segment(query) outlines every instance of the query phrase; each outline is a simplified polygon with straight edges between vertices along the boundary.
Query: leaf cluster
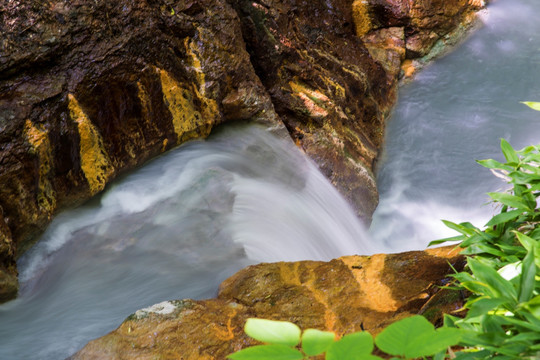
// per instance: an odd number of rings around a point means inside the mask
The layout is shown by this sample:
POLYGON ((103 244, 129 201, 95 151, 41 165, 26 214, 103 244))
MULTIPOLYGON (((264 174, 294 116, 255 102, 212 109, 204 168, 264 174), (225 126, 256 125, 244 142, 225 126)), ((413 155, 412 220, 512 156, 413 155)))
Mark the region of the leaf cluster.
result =
POLYGON ((439 243, 448 240, 461 240, 460 247, 464 248, 462 254, 468 255, 466 271, 453 275, 458 289, 466 290, 471 294, 465 305, 466 315, 463 319, 449 315, 445 316, 445 326, 464 330, 462 344, 468 348, 458 354, 457 359, 540 359, 540 270, 540 212, 539 208, 540 186, 540 146, 529 146, 516 152, 506 140, 502 139, 501 146, 506 162, 501 163, 491 159, 477 162, 505 177, 512 188, 505 192, 487 193, 493 201, 500 204, 502 210, 488 222, 485 229, 481 230, 469 223, 456 224, 445 220, 446 225, 460 233, 457 237, 434 242, 439 243))
POLYGON ((374 339, 371 334, 365 331, 348 334, 338 340, 333 332, 308 329, 303 332, 298 326, 290 322, 251 318, 246 322, 245 331, 249 336, 266 344, 246 348, 228 356, 232 360, 299 360, 325 354, 325 360, 384 360, 373 354, 375 345, 382 351, 395 357, 391 359, 404 359, 423 358, 434 355, 436 359, 445 359, 446 349, 458 343, 461 339, 461 331, 456 328, 445 328, 435 329, 433 325, 422 316, 417 315, 403 319, 388 326, 374 339))

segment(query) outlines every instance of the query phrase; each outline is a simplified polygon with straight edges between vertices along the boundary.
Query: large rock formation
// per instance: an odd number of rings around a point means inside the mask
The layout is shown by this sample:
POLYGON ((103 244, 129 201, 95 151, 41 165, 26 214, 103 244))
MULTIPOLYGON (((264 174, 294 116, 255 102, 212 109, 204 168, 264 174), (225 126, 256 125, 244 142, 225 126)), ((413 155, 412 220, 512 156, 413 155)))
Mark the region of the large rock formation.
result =
POLYGON ((14 257, 23 253, 59 209, 86 200, 103 189, 115 176, 176 145, 193 138, 207 136, 214 126, 230 119, 251 119, 278 124, 271 101, 253 69, 241 34, 239 20, 234 10, 225 1, 211 0, 185 1, 49 1, 47 6, 31 0, 0 3, 0 30, 2 34, 0 58, 0 231, 0 301, 14 297, 17 289, 14 257))
POLYGON ((355 205, 361 218, 369 219, 378 199, 372 171, 384 130, 384 119, 395 99, 400 66, 408 59, 424 56, 463 25, 471 22, 475 8, 465 0, 406 0, 311 0, 262 1, 226 0, 165 0, 119 1, 55 0, 40 2, 32 0, 14 0, 0 4, 0 246, 0 302, 14 297, 17 290, 15 259, 29 247, 58 210, 84 201, 100 191, 117 175, 174 146, 192 138, 206 136, 214 126, 229 120, 250 119, 278 126, 282 119, 294 139, 319 165, 324 172, 355 205))
POLYGON ((223 359, 229 354, 256 343, 242 332, 246 318, 254 317, 292 321, 303 328, 314 328, 333 331, 339 335, 364 329, 376 335, 387 324, 419 312, 435 323, 441 320, 441 313, 461 308, 462 300, 458 292, 448 292, 441 289, 452 266, 461 269, 464 265, 464 259, 448 247, 422 252, 412 252, 392 255, 348 256, 328 262, 305 261, 293 263, 275 263, 252 266, 240 271, 222 284, 218 299, 199 301, 186 300, 165 302, 138 311, 127 319, 118 329, 103 337, 91 342, 70 359, 74 360, 107 359, 223 359))

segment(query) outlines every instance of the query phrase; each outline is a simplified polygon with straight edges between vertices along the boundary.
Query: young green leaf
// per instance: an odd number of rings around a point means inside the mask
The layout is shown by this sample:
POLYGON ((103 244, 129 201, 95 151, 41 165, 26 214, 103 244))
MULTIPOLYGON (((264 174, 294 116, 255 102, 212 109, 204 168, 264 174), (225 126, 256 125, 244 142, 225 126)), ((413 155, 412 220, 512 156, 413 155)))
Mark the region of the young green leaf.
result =
POLYGON ((529 301, 533 296, 533 290, 534 292, 536 281, 535 283, 536 268, 534 256, 534 252, 536 244, 533 244, 533 246, 527 253, 523 261, 522 266, 519 299, 520 303, 529 301))
POLYGON ((507 299, 511 301, 517 301, 517 294, 515 289, 511 283, 503 278, 497 271, 477 260, 469 257, 467 264, 473 273, 474 277, 487 286, 491 291, 491 296, 498 298, 507 299))
POLYGON ((521 103, 526 105, 532 109, 538 111, 540 111, 540 102, 526 101, 521 102, 521 103))
POLYGON ((300 360, 304 358, 303 354, 296 349, 289 347, 285 345, 260 345, 246 348, 235 353, 227 356, 228 359, 237 360, 300 360))
POLYGON ((298 326, 290 322, 282 321, 276 321, 263 319, 249 318, 246 323, 244 329, 246 334, 253 338, 262 342, 273 344, 277 344, 289 346, 296 346, 300 341, 301 330, 298 326))
POLYGON ((517 196, 504 193, 491 192, 487 193, 492 199, 510 207, 527 211, 533 211, 522 197, 517 196))
POLYGON ((505 303, 505 300, 496 298, 495 299, 491 298, 481 298, 470 303, 467 303, 467 307, 470 309, 467 315, 468 318, 472 318, 486 314, 490 311, 499 306, 505 303))
POLYGON ((497 215, 492 218, 486 225, 487 226, 492 226, 507 222, 512 220, 516 218, 524 212, 521 210, 511 210, 513 211, 504 212, 497 215))
POLYGON ((302 338, 302 348, 303 352, 307 355, 312 356, 318 355, 324 352, 334 343, 335 333, 313 329, 308 329, 304 331, 302 338))
POLYGON ((345 336, 341 339, 331 345, 326 352, 326 360, 364 360, 372 357, 371 353, 374 347, 371 334, 364 332, 356 332, 345 336))
POLYGON ((506 159, 508 163, 513 163, 518 164, 519 162, 519 158, 516 152, 513 148, 505 139, 501 139, 501 144, 500 144, 502 152, 506 159))
POLYGON ((513 167, 504 164, 492 159, 488 159, 484 160, 477 160, 476 162, 481 165, 487 168, 492 169, 497 169, 509 171, 512 171, 513 167))

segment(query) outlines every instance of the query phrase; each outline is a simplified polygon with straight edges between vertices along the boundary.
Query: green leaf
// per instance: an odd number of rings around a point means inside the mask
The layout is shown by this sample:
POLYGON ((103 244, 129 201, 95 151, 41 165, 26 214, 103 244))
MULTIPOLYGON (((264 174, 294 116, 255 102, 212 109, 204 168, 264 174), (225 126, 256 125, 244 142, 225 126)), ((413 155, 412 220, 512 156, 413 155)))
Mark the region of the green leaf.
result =
POLYGON ((414 339, 407 345, 405 355, 408 358, 414 358, 434 355, 448 348, 459 343, 462 337, 461 330, 454 328, 441 328, 434 331, 426 332, 414 339))
POLYGON ((501 139, 501 144, 500 144, 502 152, 506 159, 508 163, 513 163, 518 164, 519 162, 519 158, 516 152, 513 148, 505 139, 501 139))
POLYGON ((469 236, 473 235, 476 228, 476 230, 478 229, 471 224, 471 223, 467 222, 459 224, 446 220, 442 220, 443 223, 448 227, 464 235, 469 236))
POLYGON ((267 320, 263 319, 249 318, 246 323, 244 329, 246 334, 253 338, 262 342, 291 346, 295 346, 299 343, 301 331, 299 327, 291 322, 267 320))
POLYGON ((478 316, 487 314, 488 312, 501 305, 505 303, 505 300, 497 298, 493 299, 494 298, 481 298, 470 303, 467 303, 467 307, 471 310, 467 314, 467 318, 473 318, 478 316))
POLYGON ((524 212, 521 210, 512 210, 512 211, 501 213, 493 217, 485 226, 492 226, 507 222, 516 218, 524 212))
POLYGON ((326 360, 359 360, 366 359, 369 354, 370 357, 374 347, 372 335, 367 332, 357 332, 345 336, 341 339, 333 343, 328 349, 326 353, 326 360))
POLYGON ((335 333, 313 329, 308 329, 304 331, 302 338, 302 348, 303 352, 307 355, 312 356, 318 355, 324 352, 334 343, 335 333))
POLYGON ((532 250, 534 254, 533 258, 535 263, 537 267, 540 267, 540 247, 537 240, 528 236, 517 231, 513 231, 514 235, 515 234, 519 241, 522 245, 527 251, 531 251, 532 250))
POLYGON ((428 245, 428 247, 441 244, 446 242, 450 242, 461 241, 465 239, 466 238, 462 235, 457 235, 459 236, 450 237, 442 239, 436 240, 431 241, 428 245))
POLYGON ((489 287, 492 293, 491 296, 507 299, 513 301, 517 301, 517 294, 515 289, 510 282, 506 280, 492 268, 473 258, 468 258, 467 264, 472 271, 475 278, 489 287))
POLYGON ((536 264, 535 266, 534 252, 536 244, 533 244, 533 246, 527 253, 523 261, 522 267, 519 298, 519 302, 526 302, 532 299, 535 286, 536 264))
POLYGON ((487 159, 485 160, 477 160, 476 162, 481 165, 487 168, 492 169, 499 169, 508 171, 512 171, 514 168, 510 166, 504 164, 492 159, 487 159))
POLYGON ((434 326, 422 316, 417 315, 403 319, 392 324, 387 327, 376 337, 375 342, 378 348, 389 354, 399 356, 404 356, 408 345, 415 339, 423 334, 434 332, 434 326))
POLYGON ((532 109, 538 111, 540 111, 540 102, 526 101, 521 102, 521 103, 526 105, 532 109))
POLYGON ((296 349, 289 347, 285 345, 259 345, 257 346, 249 347, 227 356, 228 359, 237 360, 300 360, 304 358, 303 354, 296 349))
POLYGON ((517 209, 521 209, 527 211, 533 211, 522 197, 517 196, 504 193, 491 192, 487 193, 492 199, 499 202, 503 204, 517 209))

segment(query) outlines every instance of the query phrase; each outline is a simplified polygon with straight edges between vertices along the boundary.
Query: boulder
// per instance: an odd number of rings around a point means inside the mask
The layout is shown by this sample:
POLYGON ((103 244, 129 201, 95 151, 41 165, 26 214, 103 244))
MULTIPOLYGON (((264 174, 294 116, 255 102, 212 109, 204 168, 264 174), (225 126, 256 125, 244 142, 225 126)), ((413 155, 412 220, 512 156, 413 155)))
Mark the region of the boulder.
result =
POLYGON ((304 329, 311 328, 332 331, 340 335, 365 329, 375 335, 393 321, 419 313, 424 314, 434 323, 441 322, 441 308, 446 312, 459 309, 462 305, 462 299, 459 293, 445 294, 441 288, 449 281, 447 274, 452 273, 452 267, 462 269, 465 263, 464 258, 450 247, 388 255, 381 254, 370 256, 347 256, 327 262, 305 261, 290 263, 272 263, 255 265, 244 269, 222 283, 217 299, 201 301, 185 300, 164 302, 138 311, 127 318, 119 328, 105 336, 91 342, 71 358, 72 360, 109 359, 223 359, 229 354, 257 343, 243 333, 244 322, 250 317, 291 321, 304 329))

